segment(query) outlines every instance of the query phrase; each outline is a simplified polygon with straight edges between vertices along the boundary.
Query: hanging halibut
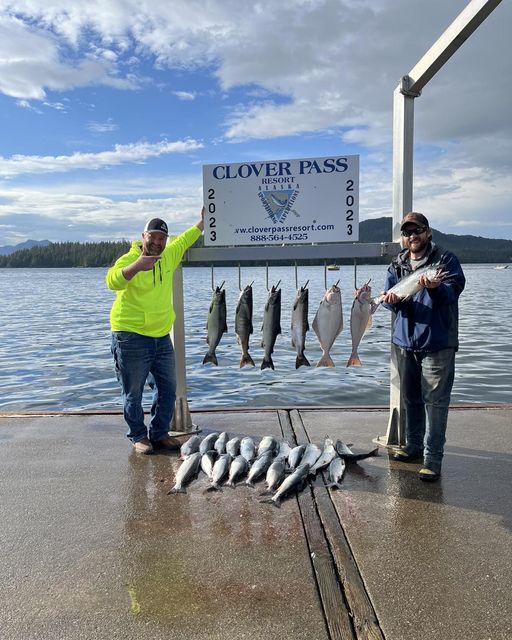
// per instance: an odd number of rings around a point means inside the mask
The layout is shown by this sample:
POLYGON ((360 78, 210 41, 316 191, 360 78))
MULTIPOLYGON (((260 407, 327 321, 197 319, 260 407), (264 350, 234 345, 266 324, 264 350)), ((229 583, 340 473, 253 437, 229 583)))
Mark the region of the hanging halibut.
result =
POLYGON ((341 300, 341 289, 336 285, 334 285, 326 291, 318 309, 312 324, 313 329, 319 341, 322 351, 322 355, 316 366, 335 367, 334 363, 330 355, 330 351, 335 340, 343 328, 343 320, 341 300))

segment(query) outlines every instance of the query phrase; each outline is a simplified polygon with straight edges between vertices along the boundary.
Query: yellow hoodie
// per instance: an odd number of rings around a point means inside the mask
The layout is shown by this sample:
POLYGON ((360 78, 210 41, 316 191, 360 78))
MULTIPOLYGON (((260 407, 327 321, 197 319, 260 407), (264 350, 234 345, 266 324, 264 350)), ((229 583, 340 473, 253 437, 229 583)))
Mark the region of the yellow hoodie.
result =
POLYGON ((129 252, 120 257, 108 271, 106 277, 106 283, 109 289, 116 291, 116 297, 110 313, 110 322, 112 331, 127 331, 151 337, 163 337, 169 333, 175 319, 175 314, 172 302, 172 281, 173 273, 180 263, 186 250, 200 237, 201 233, 197 226, 193 226, 167 244, 161 255, 161 259, 155 265, 153 271, 140 271, 129 281, 125 279, 122 269, 136 261, 142 253, 142 241, 133 241, 129 252))

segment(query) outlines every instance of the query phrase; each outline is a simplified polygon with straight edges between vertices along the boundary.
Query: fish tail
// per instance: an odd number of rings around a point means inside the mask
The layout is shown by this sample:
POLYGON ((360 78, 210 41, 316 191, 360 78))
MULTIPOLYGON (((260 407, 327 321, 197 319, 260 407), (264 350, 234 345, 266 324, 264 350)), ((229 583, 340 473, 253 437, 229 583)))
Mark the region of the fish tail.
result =
POLYGON ((316 366, 317 367, 335 367, 334 363, 332 359, 328 353, 324 353, 318 362, 316 366))
POLYGON ((218 366, 218 361, 215 353, 207 353, 204 357, 203 361, 203 365, 211 362, 213 365, 218 366))
POLYGON ((261 370, 263 370, 267 368, 271 368, 272 370, 276 370, 275 369, 271 356, 269 356, 267 360, 267 358, 264 358, 261 364, 261 370))
POLYGON ((174 495, 178 493, 186 493, 186 491, 184 487, 177 487, 175 486, 169 491, 167 495, 174 495))
POLYGON ((297 369, 301 366, 311 366, 310 363, 304 354, 300 355, 298 355, 296 359, 296 369, 297 369))
POLYGON ((245 354, 247 355, 242 355, 240 362, 240 368, 244 367, 246 365, 256 366, 252 358, 249 354, 245 354))
POLYGON ((342 488, 340 483, 336 482, 332 482, 325 485, 326 488, 335 488, 341 490, 342 488))
POLYGON ((221 487, 219 485, 215 484, 212 484, 204 490, 203 493, 205 493, 213 491, 222 491, 221 487))
POLYGON ((352 353, 347 362, 347 367, 354 366, 362 366, 362 363, 356 351, 355 353, 352 353))
POLYGON ((229 479, 225 484, 225 486, 228 486, 232 488, 235 488, 235 481, 233 480, 229 481, 229 479))
POLYGON ((254 488, 255 485, 254 484, 251 480, 246 480, 245 484, 249 487, 254 488))

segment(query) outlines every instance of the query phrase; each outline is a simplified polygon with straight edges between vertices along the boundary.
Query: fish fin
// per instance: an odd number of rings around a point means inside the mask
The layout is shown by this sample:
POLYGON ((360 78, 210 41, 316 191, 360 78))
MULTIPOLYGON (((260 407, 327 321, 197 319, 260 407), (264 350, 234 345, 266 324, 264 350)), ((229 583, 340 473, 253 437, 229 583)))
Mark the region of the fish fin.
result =
POLYGON ((308 360, 305 355, 298 355, 296 359, 296 369, 297 369, 301 366, 311 366, 309 361, 308 360))
POLYGON ((246 486, 251 487, 249 488, 254 488, 255 486, 253 482, 249 480, 245 480, 247 481, 245 482, 246 486))
POLYGON ((335 365, 332 359, 329 354, 325 353, 324 353, 318 362, 316 366, 317 367, 335 367, 335 365))
POLYGON ((347 367, 354 366, 362 366, 362 363, 357 353, 352 353, 347 362, 347 367))
POLYGON ((225 323, 223 328, 222 333, 227 333, 228 331, 227 323, 225 323))
POLYGON ((208 352, 204 357, 203 361, 203 365, 211 362, 213 365, 218 366, 218 361, 216 356, 215 353, 210 354, 208 352))
POLYGON ((235 481, 227 481, 225 484, 225 486, 228 486, 232 488, 235 488, 235 481))
POLYGON ((254 324, 250 323, 249 328, 249 335, 253 334, 253 325, 254 324))
POLYGON ((247 356, 242 355, 240 362, 240 368, 244 367, 244 366, 249 364, 250 365, 255 366, 255 364, 252 358, 248 353, 247 356))
POLYGON ((274 500, 271 498, 262 498, 264 499, 259 499, 260 504, 261 503, 265 503, 269 504, 274 503, 274 500))
POLYGON ((268 360, 264 358, 261 364, 261 370, 265 369, 270 368, 273 370, 275 370, 275 369, 271 356, 269 356, 268 360))

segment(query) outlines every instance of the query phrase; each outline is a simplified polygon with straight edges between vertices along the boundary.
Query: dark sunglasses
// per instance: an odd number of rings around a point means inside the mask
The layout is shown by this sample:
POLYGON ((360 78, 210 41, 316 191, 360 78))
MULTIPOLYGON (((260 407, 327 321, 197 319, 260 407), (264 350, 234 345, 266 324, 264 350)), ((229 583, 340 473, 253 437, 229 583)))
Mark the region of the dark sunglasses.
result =
POLYGON ((425 228, 413 228, 411 229, 406 229, 401 232, 401 235, 405 237, 409 237, 413 235, 418 236, 424 233, 427 229, 425 228))

